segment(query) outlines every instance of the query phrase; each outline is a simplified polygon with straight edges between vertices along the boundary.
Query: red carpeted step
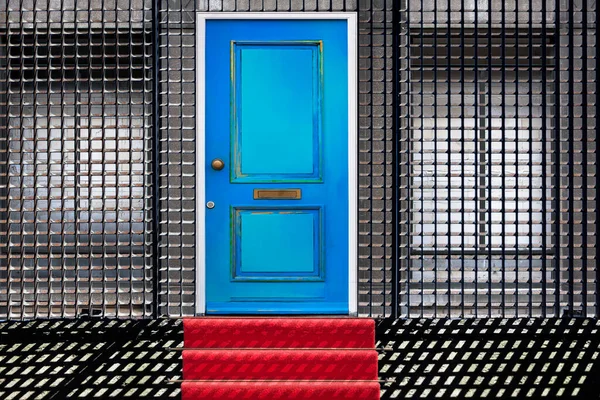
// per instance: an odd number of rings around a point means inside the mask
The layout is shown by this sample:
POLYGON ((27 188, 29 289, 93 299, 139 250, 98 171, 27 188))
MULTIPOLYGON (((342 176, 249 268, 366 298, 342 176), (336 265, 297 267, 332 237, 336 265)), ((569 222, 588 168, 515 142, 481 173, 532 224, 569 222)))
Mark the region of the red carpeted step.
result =
POLYGON ((374 348, 375 342, 375 320, 363 318, 189 318, 183 320, 184 330, 184 348, 374 348))
POLYGON ((290 399, 299 400, 335 400, 339 399, 350 400, 378 400, 380 396, 380 385, 376 382, 282 382, 190 382, 182 382, 181 393, 182 400, 211 400, 232 399, 241 400, 245 399, 252 400, 286 400, 290 399))
POLYGON ((274 350, 270 349, 260 350, 183 350, 183 380, 377 380, 378 374, 378 353, 374 350, 274 350))

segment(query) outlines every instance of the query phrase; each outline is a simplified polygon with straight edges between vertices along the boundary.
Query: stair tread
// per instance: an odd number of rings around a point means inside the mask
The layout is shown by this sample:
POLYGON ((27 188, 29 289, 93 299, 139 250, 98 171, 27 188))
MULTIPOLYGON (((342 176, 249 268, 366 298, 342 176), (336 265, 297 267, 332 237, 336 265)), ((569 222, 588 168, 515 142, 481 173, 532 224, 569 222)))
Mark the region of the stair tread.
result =
POLYGON ((184 347, 189 348, 375 348, 375 320, 364 318, 185 318, 183 322, 184 328, 184 347))
POLYGON ((181 388, 181 400, 201 400, 240 399, 270 399, 323 400, 350 399, 375 400, 380 399, 380 385, 376 382, 295 382, 288 382, 183 382, 181 388))
POLYGON ((378 354, 375 350, 371 351, 359 350, 299 350, 295 351, 260 349, 251 349, 231 351, 225 350, 183 350, 183 380, 205 380, 214 379, 225 380, 229 379, 234 380, 286 380, 290 379, 307 380, 377 380, 378 374, 378 354))

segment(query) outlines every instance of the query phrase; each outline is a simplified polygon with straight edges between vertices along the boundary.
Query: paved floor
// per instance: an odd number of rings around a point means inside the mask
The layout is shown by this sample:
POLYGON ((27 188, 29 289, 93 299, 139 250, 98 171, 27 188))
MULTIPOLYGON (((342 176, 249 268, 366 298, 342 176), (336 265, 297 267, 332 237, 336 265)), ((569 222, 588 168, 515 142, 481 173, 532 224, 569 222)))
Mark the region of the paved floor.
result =
POLYGON ((56 321, 38 321, 26 323, 0 323, 0 399, 47 399, 92 398, 136 399, 141 398, 179 398, 179 385, 167 383, 171 379, 179 379, 181 372, 181 352, 170 349, 182 346, 183 334, 180 320, 165 320, 145 321, 117 320, 71 321, 60 320, 56 321))
POLYGON ((550 319, 499 319, 467 319, 457 320, 439 319, 383 320, 377 328, 378 347, 389 349, 381 354, 379 362, 379 377, 393 381, 382 385, 382 399, 567 399, 574 398, 587 399, 600 398, 598 383, 600 376, 600 324, 598 320, 578 318, 550 319))
MULTIPOLYGON (((382 384, 382 399, 538 399, 599 398, 598 381, 600 374, 600 321, 580 318, 565 319, 384 320, 377 324, 377 347, 382 349, 379 362, 379 377, 389 382, 382 384)), ((0 323, 0 400, 31 399, 106 398, 111 399, 180 398, 179 385, 168 381, 181 378, 181 352, 172 348, 182 347, 182 320, 162 319, 151 321, 111 320, 65 320, 0 323)))

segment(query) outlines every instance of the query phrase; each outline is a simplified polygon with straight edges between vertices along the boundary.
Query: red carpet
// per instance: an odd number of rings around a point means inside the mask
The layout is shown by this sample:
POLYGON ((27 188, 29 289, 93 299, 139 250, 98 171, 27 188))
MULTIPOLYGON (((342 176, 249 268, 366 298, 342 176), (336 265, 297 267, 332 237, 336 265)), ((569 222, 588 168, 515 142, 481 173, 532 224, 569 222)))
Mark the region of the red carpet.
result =
POLYGON ((182 382, 182 400, 218 400, 225 399, 269 400, 273 399, 282 400, 292 399, 297 400, 374 400, 380 398, 380 387, 378 382, 355 382, 351 384, 344 383, 280 382, 182 382))
POLYGON ((280 399, 309 399, 320 400, 350 399, 379 400, 378 365, 378 354, 374 348, 375 342, 374 333, 375 325, 373 320, 353 318, 195 318, 184 320, 184 338, 182 400, 255 399, 259 400, 280 399))
POLYGON ((184 319, 184 348, 373 348, 375 341, 375 325, 374 320, 353 318, 340 318, 336 319, 324 318, 196 318, 192 319, 184 319))
POLYGON ((263 350, 185 350, 183 356, 183 379, 188 380, 208 379, 221 380, 241 380, 246 379, 261 380, 377 380, 377 367, 378 355, 376 351, 358 350, 295 350, 285 351, 263 350))

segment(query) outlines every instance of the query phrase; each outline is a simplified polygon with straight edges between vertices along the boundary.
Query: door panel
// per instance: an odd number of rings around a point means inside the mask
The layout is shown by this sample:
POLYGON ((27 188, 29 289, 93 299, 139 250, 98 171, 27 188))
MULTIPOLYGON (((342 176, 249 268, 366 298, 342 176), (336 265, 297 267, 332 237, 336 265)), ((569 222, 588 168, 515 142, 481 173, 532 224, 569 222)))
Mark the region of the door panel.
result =
POLYGON ((301 281, 311 277, 315 280, 322 280, 323 265, 320 255, 322 251, 320 209, 291 209, 287 208, 275 209, 245 209, 235 208, 234 213, 234 226, 235 256, 233 264, 235 268, 235 280, 276 281, 284 280, 291 281, 301 281))
POLYGON ((214 208, 206 209, 206 301, 208 314, 311 314, 315 313, 348 314, 348 67, 347 20, 209 20, 206 24, 206 81, 205 184, 206 200, 214 202, 214 208), (212 170, 210 162, 219 158, 226 164, 223 170, 212 170))
POLYGON ((234 141, 234 180, 247 182, 270 181, 300 181, 320 178, 320 144, 321 104, 320 41, 309 44, 298 42, 246 43, 233 41, 234 63, 234 141))

